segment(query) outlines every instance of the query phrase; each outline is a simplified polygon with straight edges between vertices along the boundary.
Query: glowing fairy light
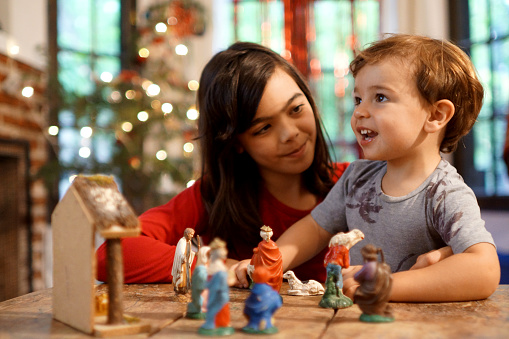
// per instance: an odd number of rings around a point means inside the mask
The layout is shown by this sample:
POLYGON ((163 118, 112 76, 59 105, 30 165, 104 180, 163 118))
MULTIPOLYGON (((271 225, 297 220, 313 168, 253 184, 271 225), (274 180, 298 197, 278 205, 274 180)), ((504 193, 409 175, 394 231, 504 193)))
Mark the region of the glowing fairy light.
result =
POLYGON ((59 128, 60 127, 52 125, 54 126, 49 126, 48 129, 48 134, 54 136, 58 135, 59 131, 59 128))
POLYGON ((162 112, 166 114, 168 114, 172 112, 173 110, 173 105, 170 103, 163 103, 161 107, 162 112))
POLYGON ((167 152, 163 150, 159 150, 156 154, 156 158, 161 161, 165 160, 167 157, 167 152))
POLYGON ((163 33, 167 31, 167 25, 165 23, 161 22, 160 22, 156 24, 155 27, 156 32, 161 33, 163 33))
POLYGON ((148 58, 150 54, 150 51, 146 48, 142 48, 138 51, 138 55, 142 58, 148 58))
POLYGON ((88 126, 86 126, 82 128, 81 127, 80 134, 83 138, 90 138, 92 136, 93 132, 92 128, 88 126))
POLYGON ((188 82, 188 88, 192 91, 197 91, 199 87, 199 82, 195 80, 192 80, 188 82))
POLYGON ((183 148, 186 153, 190 153, 193 152, 194 148, 194 145, 190 142, 188 142, 183 145, 183 148))
POLYGON ((128 132, 127 133, 132 131, 133 127, 132 123, 128 122, 123 122, 125 123, 122 123, 121 127, 124 132, 128 132))
POLYGON ((22 89, 22 95, 25 97, 29 98, 33 96, 34 92, 34 88, 30 86, 27 86, 22 89))
POLYGON ((177 55, 187 55, 188 51, 188 50, 187 46, 183 45, 184 44, 180 44, 175 47, 175 51, 177 55))
POLYGON ((138 120, 143 122, 147 121, 149 116, 147 112, 145 111, 140 111, 137 115, 138 120))
POLYGON ((79 150, 79 156, 83 158, 89 158, 91 154, 91 151, 89 147, 81 147, 79 150))
POLYGON ((193 106, 187 111, 186 115, 189 120, 194 120, 198 119, 199 115, 199 114, 195 107, 193 106))
POLYGON ((149 85, 146 91, 147 95, 151 97, 158 95, 160 92, 160 87, 156 84, 152 84, 150 85, 149 85))
POLYGON ((102 72, 100 76, 101 81, 106 82, 104 83, 109 83, 113 80, 113 76, 112 73, 108 72, 102 72))

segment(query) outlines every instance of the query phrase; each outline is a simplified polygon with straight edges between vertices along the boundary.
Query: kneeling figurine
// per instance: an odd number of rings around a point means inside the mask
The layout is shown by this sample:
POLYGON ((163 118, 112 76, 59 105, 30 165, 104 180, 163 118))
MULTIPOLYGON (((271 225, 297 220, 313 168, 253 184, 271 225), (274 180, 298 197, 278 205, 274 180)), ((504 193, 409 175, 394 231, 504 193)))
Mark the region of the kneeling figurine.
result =
POLYGON ((260 334, 270 334, 275 333, 279 330, 273 324, 272 316, 282 305, 282 297, 272 287, 267 284, 271 276, 269 270, 262 266, 255 267, 252 277, 254 284, 250 296, 245 300, 244 316, 248 319, 248 323, 242 330, 247 333, 260 334))

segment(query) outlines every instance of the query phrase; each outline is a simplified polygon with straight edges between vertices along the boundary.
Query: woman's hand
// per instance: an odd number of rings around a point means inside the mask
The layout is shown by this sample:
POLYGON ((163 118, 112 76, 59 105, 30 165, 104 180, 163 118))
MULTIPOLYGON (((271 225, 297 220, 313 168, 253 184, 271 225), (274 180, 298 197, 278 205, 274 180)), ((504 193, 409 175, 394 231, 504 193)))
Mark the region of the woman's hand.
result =
POLYGON ((435 250, 430 251, 421 255, 417 258, 416 263, 409 270, 413 270, 427 267, 432 265, 452 255, 453 255, 452 248, 449 246, 448 246, 435 250))
POLYGON ((229 266, 229 270, 233 272, 236 279, 232 286, 240 288, 248 288, 249 284, 247 276, 247 267, 249 264, 251 259, 248 259, 240 261, 235 261, 234 264, 232 259, 227 259, 227 266, 229 266), (229 265, 228 261, 230 260, 233 262, 229 265))
POLYGON ((343 269, 342 268, 343 284, 343 294, 347 296, 353 300, 353 296, 356 290, 360 285, 354 278, 355 274, 361 270, 363 266, 360 265, 356 266, 350 266, 349 268, 343 269))

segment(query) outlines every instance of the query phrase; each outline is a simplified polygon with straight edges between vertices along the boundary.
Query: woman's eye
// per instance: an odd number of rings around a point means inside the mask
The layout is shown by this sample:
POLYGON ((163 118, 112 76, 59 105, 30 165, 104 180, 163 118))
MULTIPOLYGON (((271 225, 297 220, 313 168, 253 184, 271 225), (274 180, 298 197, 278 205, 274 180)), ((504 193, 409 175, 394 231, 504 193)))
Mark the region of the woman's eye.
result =
POLYGON ((272 125, 268 124, 256 130, 254 134, 257 135, 263 134, 267 132, 271 126, 272 125))
POLYGON ((385 95, 381 94, 376 94, 376 101, 379 102, 383 102, 387 100, 387 97, 385 95))
POLYGON ((302 111, 303 110, 303 106, 305 105, 302 104, 300 105, 295 106, 292 110, 292 113, 298 113, 302 111))

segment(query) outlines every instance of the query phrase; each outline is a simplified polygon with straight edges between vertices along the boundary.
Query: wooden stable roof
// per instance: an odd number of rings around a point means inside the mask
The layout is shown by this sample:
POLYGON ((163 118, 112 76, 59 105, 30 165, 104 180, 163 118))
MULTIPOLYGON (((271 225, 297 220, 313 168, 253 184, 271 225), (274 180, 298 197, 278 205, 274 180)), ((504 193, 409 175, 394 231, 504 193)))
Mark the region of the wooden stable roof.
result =
POLYGON ((78 175, 73 182, 72 187, 80 197, 84 205, 92 219, 97 231, 105 238, 113 238, 137 236, 140 232, 140 226, 139 221, 133 210, 118 189, 116 184, 111 176, 98 175, 90 176, 86 176, 78 175))

